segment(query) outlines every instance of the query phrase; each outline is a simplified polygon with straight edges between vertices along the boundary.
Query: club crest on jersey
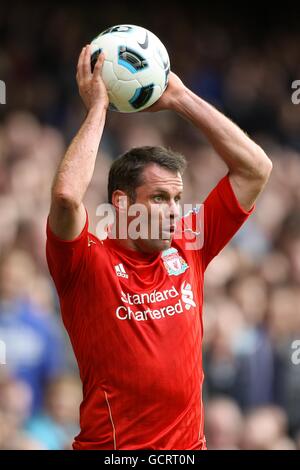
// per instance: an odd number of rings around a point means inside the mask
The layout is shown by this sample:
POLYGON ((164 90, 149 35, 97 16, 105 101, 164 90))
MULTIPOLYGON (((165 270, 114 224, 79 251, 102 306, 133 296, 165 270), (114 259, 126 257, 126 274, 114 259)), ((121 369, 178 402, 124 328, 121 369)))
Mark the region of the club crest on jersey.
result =
POLYGON ((179 254, 177 249, 172 247, 162 252, 162 259, 165 267, 169 275, 176 275, 176 276, 181 274, 184 273, 189 266, 188 265, 185 261, 179 254))

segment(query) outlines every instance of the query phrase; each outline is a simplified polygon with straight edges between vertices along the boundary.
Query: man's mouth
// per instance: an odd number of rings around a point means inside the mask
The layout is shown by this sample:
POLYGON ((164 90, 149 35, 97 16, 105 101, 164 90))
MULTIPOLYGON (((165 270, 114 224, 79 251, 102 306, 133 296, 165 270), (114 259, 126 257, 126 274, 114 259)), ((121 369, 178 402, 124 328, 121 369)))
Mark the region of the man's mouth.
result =
POLYGON ((162 230, 162 235, 163 239, 169 239, 171 235, 173 235, 175 231, 176 228, 175 225, 171 225, 173 226, 163 227, 162 230))

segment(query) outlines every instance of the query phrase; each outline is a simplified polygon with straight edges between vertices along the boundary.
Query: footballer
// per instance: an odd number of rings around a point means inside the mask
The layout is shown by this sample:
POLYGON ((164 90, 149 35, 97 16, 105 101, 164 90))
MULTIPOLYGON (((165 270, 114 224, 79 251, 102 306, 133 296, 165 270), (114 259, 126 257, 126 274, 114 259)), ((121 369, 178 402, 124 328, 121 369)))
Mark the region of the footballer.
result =
POLYGON ((161 229, 157 237, 109 237, 101 239, 90 233, 88 215, 82 201, 93 176, 94 166, 110 102, 101 75, 104 58, 100 53, 92 73, 91 68, 91 52, 89 44, 81 51, 76 72, 79 92, 87 110, 86 118, 59 165, 52 187, 52 200, 47 226, 47 258, 49 269, 58 293, 63 321, 75 353, 83 386, 83 399, 80 409, 80 432, 73 442, 73 449, 110 449, 201 450, 206 448, 202 394, 203 379, 202 356, 203 323, 202 318, 204 273, 209 263, 229 241, 253 211, 257 198, 265 186, 271 173, 272 163, 263 150, 230 120, 187 88, 174 73, 170 73, 168 86, 160 98, 148 111, 171 110, 186 119, 204 135, 229 170, 204 200, 203 243, 193 249, 188 249, 185 237, 175 237, 177 227, 183 227, 179 209, 183 188, 184 157, 172 150, 153 146, 133 148, 112 163, 108 181, 108 200, 115 209, 117 227, 120 216, 134 204, 140 204, 159 219, 161 229), (165 219, 164 207, 170 211, 165 219))

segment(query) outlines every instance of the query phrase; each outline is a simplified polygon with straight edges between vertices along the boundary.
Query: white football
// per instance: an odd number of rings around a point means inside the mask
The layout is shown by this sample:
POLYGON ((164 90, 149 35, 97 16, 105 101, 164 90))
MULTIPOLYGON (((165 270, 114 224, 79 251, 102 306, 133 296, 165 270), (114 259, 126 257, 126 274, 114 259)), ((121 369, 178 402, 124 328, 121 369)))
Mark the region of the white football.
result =
POLYGON ((121 112, 132 113, 147 108, 157 101, 167 86, 170 69, 170 63, 167 50, 160 40, 152 32, 142 27, 128 24, 112 26, 101 33, 91 42, 91 62, 92 70, 101 51, 106 55, 102 71, 102 77, 108 92, 110 103, 110 109, 121 112))

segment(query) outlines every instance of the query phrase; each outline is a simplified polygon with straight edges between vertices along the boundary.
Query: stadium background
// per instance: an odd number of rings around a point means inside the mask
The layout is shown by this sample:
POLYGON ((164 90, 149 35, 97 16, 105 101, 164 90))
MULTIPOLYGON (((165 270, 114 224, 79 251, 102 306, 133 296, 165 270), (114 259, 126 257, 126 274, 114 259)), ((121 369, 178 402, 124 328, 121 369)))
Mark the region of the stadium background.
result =
MULTIPOLYGON (((6 81, 7 104, 0 107, 0 338, 7 346, 7 365, 0 365, 0 449, 69 449, 73 436, 78 432, 78 407, 82 395, 71 348, 61 324, 56 295, 45 264, 45 225, 49 203, 50 185, 56 166, 84 118, 84 110, 77 93, 75 69, 80 49, 106 27, 121 23, 131 23, 145 26, 159 36, 168 49, 173 70, 196 92, 230 116, 261 145, 273 161, 274 167, 270 182, 257 204, 257 210, 236 237, 210 265, 205 281, 204 338, 206 432, 209 449, 300 449, 300 366, 292 362, 292 342, 300 338, 300 107, 291 102, 291 82, 300 78, 300 38, 296 7, 251 8, 223 5, 192 7, 183 2, 179 5, 148 7, 126 2, 71 6, 7 2, 0 9, 0 79, 6 81)), ((93 230, 97 222, 95 207, 106 199, 106 178, 111 161, 130 146, 164 144, 184 153, 190 163, 185 178, 185 202, 200 202, 227 170, 195 129, 175 115, 166 112, 157 114, 127 115, 109 114, 94 177, 85 201, 91 215, 93 230)))

